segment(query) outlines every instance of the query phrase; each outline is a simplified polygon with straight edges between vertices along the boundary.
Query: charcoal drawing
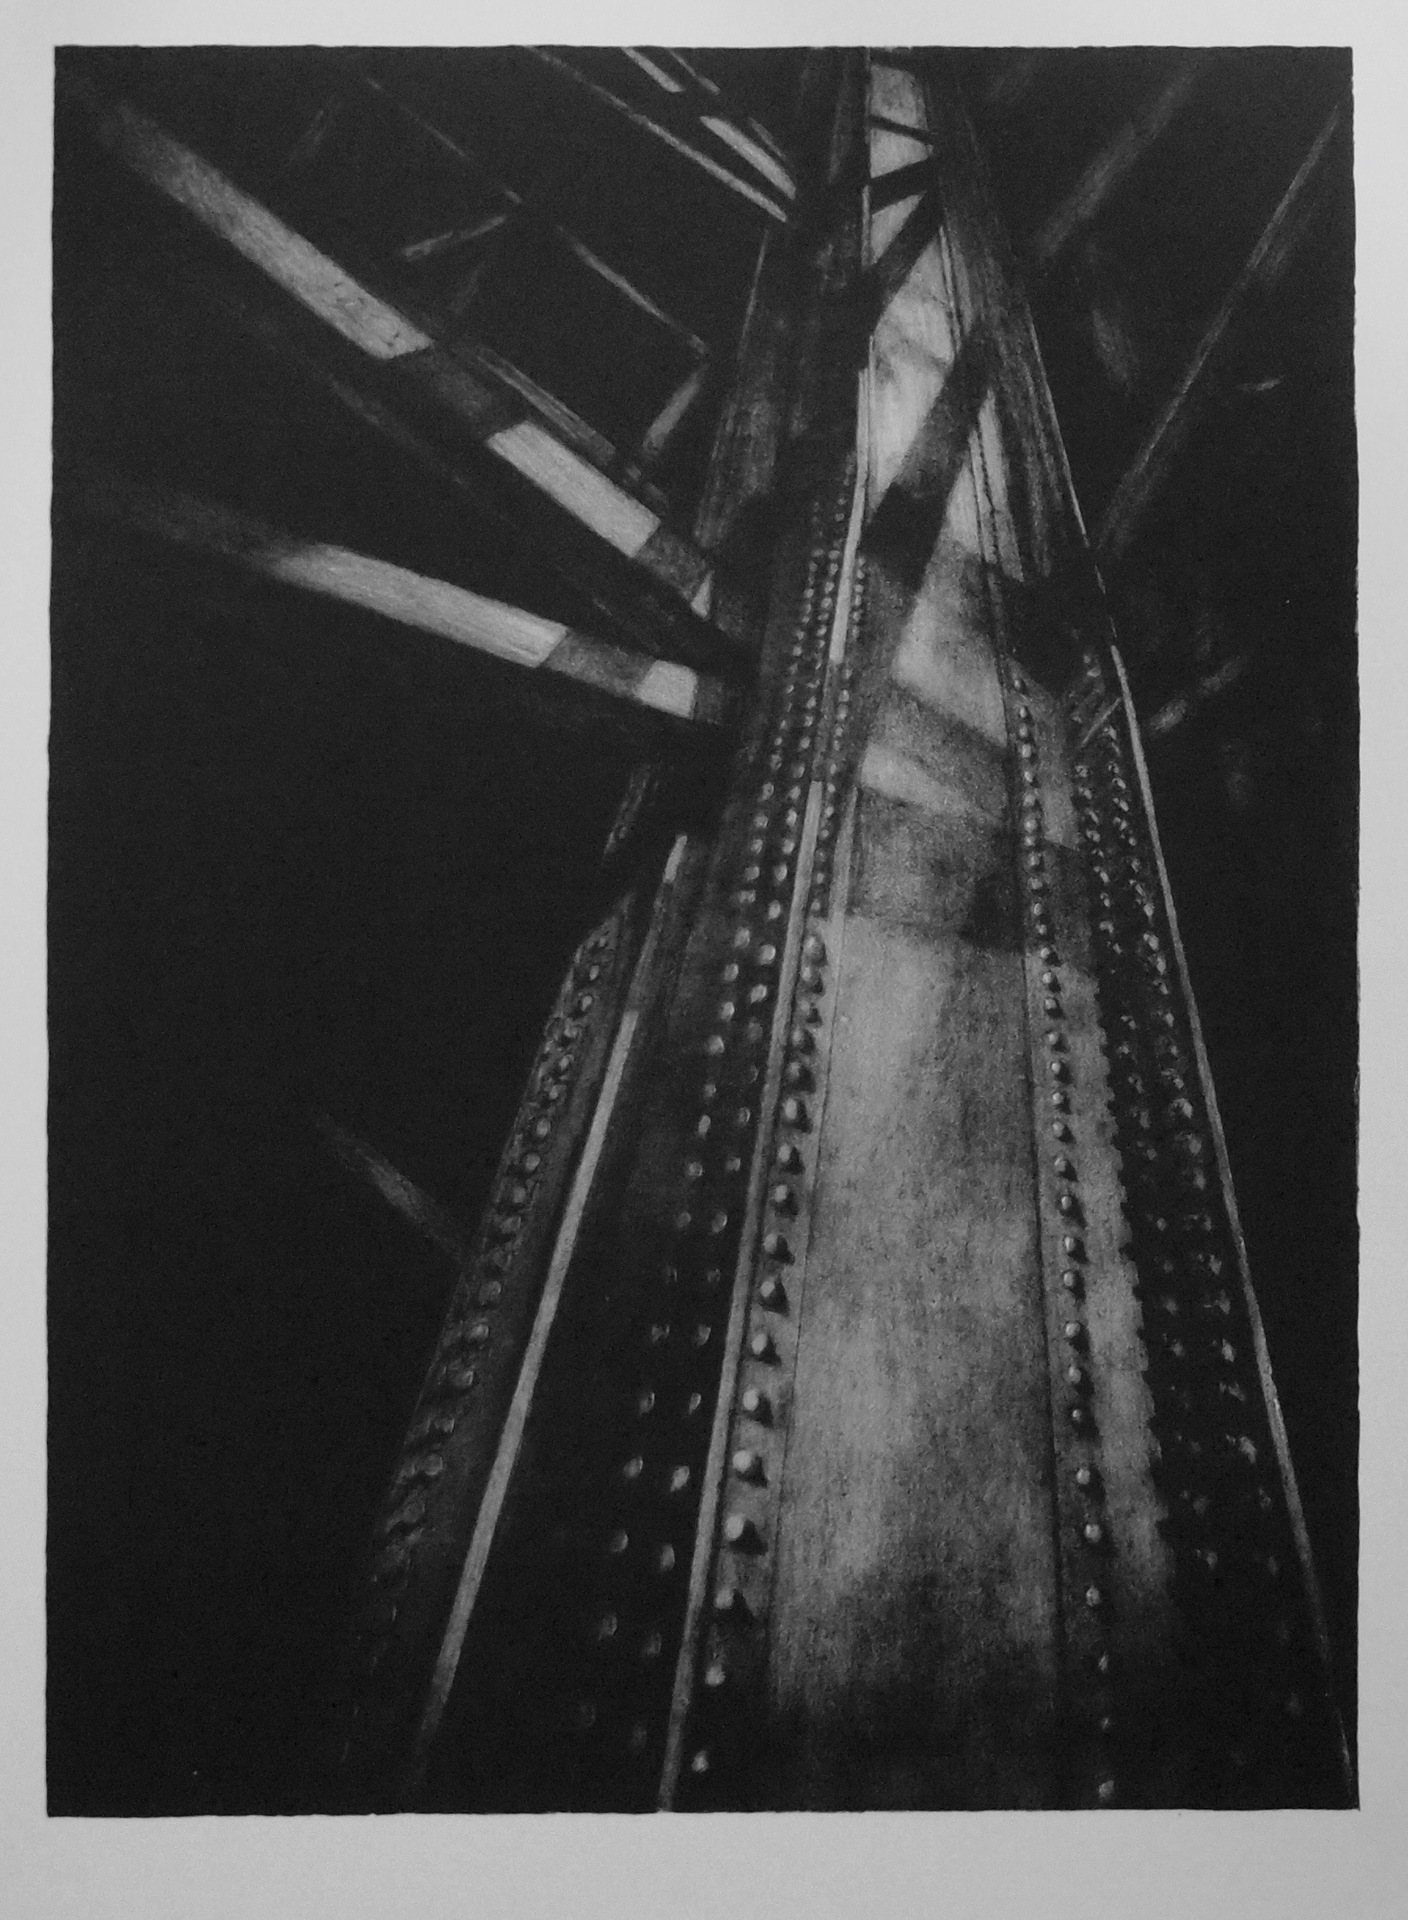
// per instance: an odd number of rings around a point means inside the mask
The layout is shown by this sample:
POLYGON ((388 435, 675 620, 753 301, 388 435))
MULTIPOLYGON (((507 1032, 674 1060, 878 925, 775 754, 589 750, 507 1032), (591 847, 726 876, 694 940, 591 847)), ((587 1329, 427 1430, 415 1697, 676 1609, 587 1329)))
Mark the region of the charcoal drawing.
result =
POLYGON ((1352 61, 1336 48, 424 48, 60 47, 55 98, 47 1795, 53 1815, 1347 1806, 1356 1804, 1356 486, 1352 61))

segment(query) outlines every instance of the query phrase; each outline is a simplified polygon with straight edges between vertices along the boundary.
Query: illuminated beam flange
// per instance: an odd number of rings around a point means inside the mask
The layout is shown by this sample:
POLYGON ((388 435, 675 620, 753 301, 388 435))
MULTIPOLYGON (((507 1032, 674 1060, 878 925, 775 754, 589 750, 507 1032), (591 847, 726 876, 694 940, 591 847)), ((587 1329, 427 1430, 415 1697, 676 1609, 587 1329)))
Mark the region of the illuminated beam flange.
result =
POLYGON ((1127 122, 1089 165, 1071 192, 1043 223, 1032 243, 1032 255, 1039 265, 1050 265, 1080 231, 1090 226, 1108 200, 1163 133, 1191 91, 1197 73, 1198 55, 1183 60, 1163 87, 1141 114, 1127 122))
POLYGON ((1181 381, 1113 494, 1098 525, 1094 544, 1100 560, 1116 559, 1127 550, 1179 447, 1184 441, 1208 389, 1210 369, 1228 333, 1254 290, 1268 290, 1277 280, 1306 228, 1307 192, 1341 120, 1338 104, 1330 113, 1200 343, 1181 381))
POLYGON ((199 156, 128 103, 101 104, 92 90, 81 84, 74 90, 91 108, 96 138, 135 172, 270 277, 282 289, 375 361, 393 363, 457 414, 491 452, 620 553, 627 556, 703 615, 716 603, 711 563, 650 509, 535 421, 507 413, 503 399, 419 328, 199 156))
POLYGON ((252 518, 172 490, 143 487, 111 473, 87 473, 79 478, 70 496, 82 512, 119 521, 193 551, 236 564, 257 577, 321 595, 526 669, 541 668, 672 719, 714 726, 724 720, 727 694, 719 681, 676 662, 655 659, 572 630, 567 625, 350 549, 277 533, 252 518))
MULTIPOLYGON (((546 49, 531 47, 524 49, 628 120, 631 124, 669 147, 781 223, 788 219, 786 207, 696 146, 588 77, 546 49)), ((732 128, 730 143, 738 152, 738 141, 745 138, 732 128)), ((762 153, 750 140, 749 145, 757 153, 762 153)))
POLYGON ((702 394, 710 371, 709 363, 702 361, 689 372, 671 395, 642 438, 640 449, 641 465, 648 467, 658 461, 669 443, 702 394))

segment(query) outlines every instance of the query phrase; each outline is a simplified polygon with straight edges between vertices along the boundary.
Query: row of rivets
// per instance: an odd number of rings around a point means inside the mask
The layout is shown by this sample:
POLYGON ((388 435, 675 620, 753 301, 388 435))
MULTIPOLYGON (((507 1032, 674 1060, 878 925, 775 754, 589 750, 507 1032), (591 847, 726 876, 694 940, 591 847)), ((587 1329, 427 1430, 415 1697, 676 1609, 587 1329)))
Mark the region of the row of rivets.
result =
POLYGON ((1117 1790, 1109 1743, 1116 1730, 1110 1691, 1112 1668, 1108 1576, 1111 1543, 1104 1513, 1095 1394, 1085 1316, 1088 1264, 1078 1164, 1077 1088, 1063 987, 1066 959, 1049 862, 1056 856, 1049 840, 1036 696, 1020 670, 1007 676, 1009 734, 1015 750, 1018 873, 1029 931, 1027 967, 1029 1021, 1035 1065, 1038 1174, 1045 1224, 1043 1262, 1050 1262, 1057 1288, 1050 1305, 1058 1471, 1067 1477, 1058 1499, 1064 1522, 1061 1546, 1066 1591, 1079 1596, 1078 1613, 1068 1627, 1076 1696, 1078 1765, 1096 1805, 1113 1805, 1117 1790))
MULTIPOLYGON (((829 1054, 831 957, 827 948, 826 922, 842 814, 843 775, 854 694, 854 667, 848 644, 830 690, 809 693, 807 710, 818 715, 829 705, 831 720, 824 740, 812 728, 812 779, 821 785, 818 827, 811 864, 807 930, 801 944, 773 1134, 773 1154, 734 1415, 733 1440, 723 1494, 710 1609, 698 1652, 700 1684, 692 1708, 686 1787, 715 1794, 720 1788, 718 1759, 764 1657, 766 1599, 771 1578, 769 1555, 776 1536, 803 1272, 809 1226, 810 1157, 815 1148, 813 1122, 829 1054)), ((849 643, 863 618, 863 566, 857 564, 847 613, 849 643)))
MULTIPOLYGON (((644 1510, 618 1503, 586 1636, 611 1663, 600 1684, 612 1693, 612 1719, 633 1759, 656 1761, 667 1703, 668 1663, 658 1659, 665 1606, 678 1607, 707 1436, 707 1386, 716 1381, 728 1304, 725 1279, 734 1261, 778 987, 778 973, 822 702, 826 642, 834 609, 845 521, 840 502, 829 519, 814 515, 813 538, 792 636, 785 643, 770 725, 749 743, 753 782, 743 808, 732 877, 725 866, 720 883, 728 907, 699 1049, 694 1104, 687 1118, 669 1255, 660 1271, 660 1304, 644 1327, 652 1378, 634 1392, 642 1445, 618 1467, 614 1484, 644 1510), (660 1540, 661 1501, 679 1506, 674 1540, 660 1540), (639 1580, 642 1561, 661 1577, 659 1599, 639 1580), (637 1645, 652 1658, 626 1659, 637 1645)), ((733 1461, 732 1478, 740 1485, 757 1484, 762 1458, 733 1461)), ((579 1725, 600 1735, 602 1719, 595 1700, 581 1699, 579 1725)), ((774 1312, 785 1311, 780 1280, 770 1296, 774 1312)), ((734 1545, 746 1554, 753 1543, 742 1527, 734 1545)))
POLYGON ((1099 722, 1082 747, 1075 774, 1115 1106, 1116 1136, 1125 1160, 1125 1209, 1139 1274, 1161 1484, 1181 1601, 1203 1661, 1203 1712, 1226 1729, 1222 1789, 1235 1794, 1254 1757, 1275 1771, 1274 1746, 1298 1714, 1265 1717, 1248 1685, 1301 1702, 1293 1677, 1307 1650, 1304 1624, 1293 1630, 1277 1591, 1291 1552, 1285 1513, 1264 1477, 1272 1457, 1246 1319, 1232 1277, 1236 1259, 1223 1211, 1188 1025, 1171 960, 1172 949, 1139 791, 1102 663, 1092 651, 1069 703, 1073 736, 1080 739, 1094 715, 1099 722), (1267 1606, 1273 1609, 1272 1632, 1264 1631, 1267 1606), (1248 1714, 1262 1732, 1237 1723, 1248 1714))
POLYGON ((484 1214, 470 1268, 457 1283, 420 1402, 415 1410, 376 1525, 371 1597, 358 1615, 358 1664, 364 1675, 374 1674, 384 1658, 419 1548, 430 1524, 428 1495, 447 1474, 445 1448, 463 1417, 464 1403, 478 1386, 480 1358, 492 1339, 491 1313, 502 1302, 505 1280, 540 1184, 543 1152, 557 1125, 588 1039, 591 1018, 614 957, 619 928, 614 918, 589 936, 576 952, 550 1018, 484 1214))

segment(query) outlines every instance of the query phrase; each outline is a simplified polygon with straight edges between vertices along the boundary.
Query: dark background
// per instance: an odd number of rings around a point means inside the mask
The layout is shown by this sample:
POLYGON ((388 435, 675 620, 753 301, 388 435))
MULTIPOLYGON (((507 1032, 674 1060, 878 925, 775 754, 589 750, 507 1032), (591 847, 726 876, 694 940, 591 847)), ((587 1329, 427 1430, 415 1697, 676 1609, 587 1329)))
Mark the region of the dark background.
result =
MULTIPOLYGON (((275 1811, 314 1803, 320 1707, 359 1555, 445 1302, 450 1265, 327 1154, 320 1115, 359 1136, 467 1224, 475 1220, 559 974, 584 925, 608 823, 649 735, 602 712, 529 704, 510 671, 333 605, 261 587, 71 512, 63 476, 82 456, 568 619, 580 608, 519 538, 359 426, 239 325, 244 274, 95 150, 61 101, 56 136, 55 277, 56 487, 51 765, 49 1785, 54 1812, 275 1811)), ((1249 1249, 1327 1601, 1342 1701, 1353 1712, 1356 1536, 1355 906, 1357 754, 1351 142, 1331 148, 1319 215, 1276 292, 1245 315, 1157 507, 1107 581, 1144 722, 1162 833, 1221 1102, 1249 1249)), ((487 171, 542 211, 498 251, 458 324, 511 356, 623 447, 632 444, 688 365, 677 337, 610 301, 551 236, 565 223, 727 360, 741 318, 763 218, 521 51, 435 53, 61 53, 60 69, 136 99, 377 286, 443 328, 461 290, 448 268, 408 269, 395 248, 495 205, 487 171), (485 161, 453 164, 364 87, 370 76, 485 161), (359 104, 310 165, 290 163, 313 113, 347 88, 359 104)), ((1348 95, 1347 55, 1252 49, 1209 56, 1183 113, 1067 259, 1028 283, 1082 505, 1092 526, 1335 99, 1348 95)), ((955 57, 1016 250, 1181 55, 1143 51, 1046 54, 1014 88, 1012 55, 955 57)), ((735 103, 787 137, 797 54, 694 54, 735 103)), ((722 377, 653 479, 685 525, 699 488, 722 377)), ((623 96, 648 101, 619 54, 572 55, 623 96)))

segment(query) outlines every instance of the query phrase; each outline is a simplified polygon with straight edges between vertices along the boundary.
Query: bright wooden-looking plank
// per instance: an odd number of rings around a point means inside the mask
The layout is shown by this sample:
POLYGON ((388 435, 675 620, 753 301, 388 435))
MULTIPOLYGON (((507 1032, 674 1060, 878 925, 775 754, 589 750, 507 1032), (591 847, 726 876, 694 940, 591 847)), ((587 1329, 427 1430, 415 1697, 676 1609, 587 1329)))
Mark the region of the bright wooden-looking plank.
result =
POLYGON ((452 584, 418 575, 407 569, 336 546, 309 543, 281 553, 275 544, 249 553, 245 562, 270 578, 331 597, 522 666, 536 667, 545 663, 570 630, 566 625, 480 596, 452 584))
POLYGON ((333 544, 301 540, 278 534, 249 517, 179 493, 137 486, 113 475, 87 476, 76 489, 77 502, 88 511, 121 520, 186 547, 230 561, 266 579, 321 595, 525 668, 543 668, 677 719, 713 722, 723 717, 725 699, 720 684, 677 662, 659 660, 574 631, 564 623, 479 595, 469 590, 333 544))
POLYGON ((701 116, 701 124, 748 162, 789 200, 795 198, 796 188, 790 173, 753 139, 730 121, 711 115, 701 116))
MULTIPOLYGON (((97 136, 138 173, 265 272, 278 285, 359 348, 378 360, 397 360, 438 351, 432 339, 192 151, 124 102, 97 111, 97 136)), ((681 562, 689 560, 687 601, 708 593, 707 566, 687 545, 665 529, 659 516, 536 423, 526 419, 487 436, 487 447, 627 558, 640 556, 648 571, 675 587, 681 562)))
POLYGON ((603 477, 594 467, 564 447, 534 421, 524 420, 499 430, 487 439, 487 447, 619 551, 631 558, 639 553, 661 524, 659 517, 603 477))
POLYGON ((684 84, 667 73, 638 48, 626 47, 622 50, 628 58, 669 94, 681 94, 684 90, 684 84))
POLYGON ((135 109, 120 101, 99 115, 97 137, 135 171, 293 294, 299 301, 363 351, 382 361, 425 350, 433 343, 419 328, 362 286, 334 262, 210 165, 135 109))

